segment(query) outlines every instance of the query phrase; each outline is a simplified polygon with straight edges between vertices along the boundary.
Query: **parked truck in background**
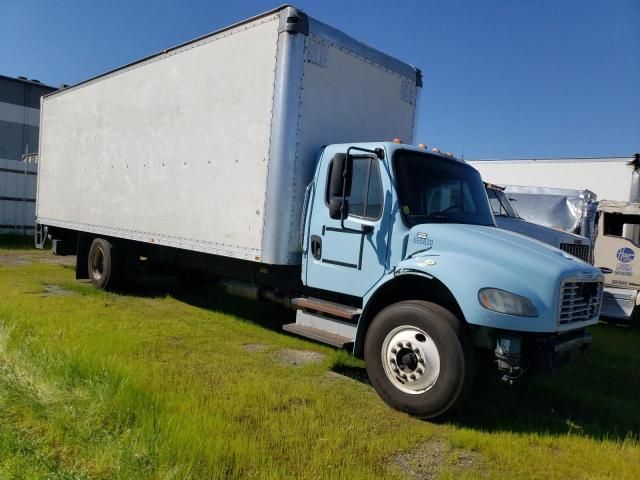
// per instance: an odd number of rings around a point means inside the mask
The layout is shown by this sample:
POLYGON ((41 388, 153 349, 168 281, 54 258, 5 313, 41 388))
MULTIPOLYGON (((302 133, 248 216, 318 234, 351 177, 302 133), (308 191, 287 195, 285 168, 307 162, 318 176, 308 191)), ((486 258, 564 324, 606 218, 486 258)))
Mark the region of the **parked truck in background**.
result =
POLYGON ((598 203, 598 215, 597 234, 594 252, 594 264, 605 272, 605 289, 603 299, 602 314, 610 318, 633 322, 637 325, 640 314, 640 271, 638 267, 637 257, 640 252, 640 203, 620 202, 604 200, 598 203))
POLYGON ((484 182, 497 226, 500 228, 520 233, 558 248, 588 263, 591 263, 591 239, 555 228, 528 221, 521 217, 512 203, 510 197, 504 187, 484 182))
POLYGON ((464 162, 412 146, 420 81, 418 69, 373 49, 287 5, 48 96, 43 100, 37 213, 39 246, 50 237, 56 254, 77 254, 76 277, 89 279, 97 288, 116 289, 136 274, 141 263, 206 271, 224 280, 231 293, 278 302, 297 310, 295 323, 284 326, 287 331, 344 348, 365 359, 368 376, 377 393, 394 408, 424 417, 437 417, 457 406, 471 386, 476 350, 490 352, 505 378, 518 377, 524 369, 557 366, 592 339, 584 329, 597 321, 601 303, 602 273, 561 251, 496 227, 479 173, 464 162), (400 136, 407 144, 383 141, 400 136))
MULTIPOLYGON (((627 158, 544 160, 475 161, 469 162, 482 172, 486 180, 493 181, 499 179, 517 183, 505 185, 504 193, 509 199, 513 199, 525 218, 531 222, 579 234, 591 240, 591 255, 585 259, 586 247, 562 245, 562 249, 585 260, 603 270, 605 282, 601 315, 605 318, 637 323, 640 316, 640 277, 634 262, 640 245, 640 154, 627 158), (538 186, 531 186, 533 181, 539 181, 538 186)), ((496 222, 500 225, 502 217, 496 216, 496 222)))

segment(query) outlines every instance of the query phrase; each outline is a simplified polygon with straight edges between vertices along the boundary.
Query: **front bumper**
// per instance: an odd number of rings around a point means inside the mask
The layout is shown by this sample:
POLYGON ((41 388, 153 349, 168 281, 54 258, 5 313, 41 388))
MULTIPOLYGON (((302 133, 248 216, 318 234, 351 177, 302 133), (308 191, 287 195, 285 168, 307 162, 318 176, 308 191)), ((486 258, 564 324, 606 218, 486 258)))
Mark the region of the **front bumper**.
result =
POLYGON ((601 315, 605 317, 629 321, 631 317, 636 304, 636 299, 638 294, 638 290, 612 287, 606 286, 603 293, 603 301, 601 309, 601 315))
POLYGON ((524 371, 550 373, 570 361, 573 352, 586 350, 592 341, 592 335, 583 329, 578 329, 567 333, 544 335, 528 335, 518 336, 521 350, 504 351, 504 338, 510 338, 509 345, 518 344, 513 342, 514 334, 513 332, 498 335, 495 356, 499 370, 508 376, 514 378, 524 371))

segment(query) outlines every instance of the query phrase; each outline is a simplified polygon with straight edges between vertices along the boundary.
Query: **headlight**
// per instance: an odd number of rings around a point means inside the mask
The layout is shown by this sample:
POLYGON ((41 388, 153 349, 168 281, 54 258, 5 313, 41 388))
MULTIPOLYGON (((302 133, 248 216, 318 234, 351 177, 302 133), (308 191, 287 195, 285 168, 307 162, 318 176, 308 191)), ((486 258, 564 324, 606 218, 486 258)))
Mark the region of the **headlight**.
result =
POLYGON ((532 301, 528 298, 511 293, 503 290, 492 288, 484 288, 479 291, 478 297, 480 304, 485 308, 489 310, 501 313, 513 315, 532 317, 538 316, 538 311, 532 301))

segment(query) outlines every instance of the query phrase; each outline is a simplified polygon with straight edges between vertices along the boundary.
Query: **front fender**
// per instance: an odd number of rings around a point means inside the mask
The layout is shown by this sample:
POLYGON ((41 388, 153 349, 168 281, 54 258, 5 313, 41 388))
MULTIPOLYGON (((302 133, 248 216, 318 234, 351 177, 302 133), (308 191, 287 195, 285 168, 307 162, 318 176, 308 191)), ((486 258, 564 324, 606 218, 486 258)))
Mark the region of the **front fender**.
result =
POLYGON ((368 303, 378 290, 388 282, 402 275, 418 275, 431 280, 436 280, 447 288, 455 299, 467 324, 510 330, 533 332, 551 332, 557 330, 557 311, 559 288, 559 278, 549 273, 548 278, 538 278, 535 282, 531 282, 531 272, 525 272, 512 265, 507 268, 502 265, 497 265, 488 260, 460 252, 449 252, 445 255, 430 254, 426 253, 400 262, 393 271, 381 279, 363 300, 365 312, 368 303), (498 288, 527 297, 536 305, 539 315, 535 317, 524 317, 497 313, 485 309, 478 301, 478 291, 486 287, 498 288))
POLYGON ((539 271, 535 273, 512 264, 508 266, 497 264, 486 258, 468 255, 464 252, 447 252, 446 256, 442 255, 425 256, 402 261, 396 269, 402 271, 408 268, 421 270, 442 282, 454 295, 468 324, 511 330, 533 332, 551 332, 557 330, 557 307, 559 298, 560 281, 555 270, 546 274, 539 271), (529 298, 538 310, 538 317, 525 317, 498 313, 490 311, 481 306, 478 299, 479 290, 486 287, 497 288, 529 298))

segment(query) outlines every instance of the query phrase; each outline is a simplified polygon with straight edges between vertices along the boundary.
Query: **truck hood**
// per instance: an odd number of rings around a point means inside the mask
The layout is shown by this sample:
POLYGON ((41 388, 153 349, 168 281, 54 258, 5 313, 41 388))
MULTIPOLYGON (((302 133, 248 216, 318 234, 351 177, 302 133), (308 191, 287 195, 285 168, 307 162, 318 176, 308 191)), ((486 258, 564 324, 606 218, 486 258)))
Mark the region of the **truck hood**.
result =
POLYGON ((447 253, 461 253, 497 263, 531 271, 549 272, 553 271, 554 275, 587 269, 597 271, 587 264, 564 252, 547 244, 527 236, 511 231, 490 226, 459 224, 427 224, 413 227, 409 233, 405 258, 427 254, 436 255, 447 253), (423 245, 420 240, 426 236, 427 244, 423 245))
POLYGON ((563 281, 603 281, 603 275, 598 269, 554 247, 517 233, 490 226, 451 224, 427 224, 413 227, 407 234, 404 258, 396 266, 395 275, 418 271, 431 276, 442 282, 453 294, 469 322, 501 328, 542 332, 561 331, 580 327, 585 324, 574 324, 567 326, 559 326, 557 321, 560 290, 563 281), (527 318, 492 313, 482 308, 477 299, 478 291, 483 288, 496 288, 529 298, 533 301, 540 313, 538 317, 527 318))
POLYGON ((561 243, 587 245, 591 244, 590 240, 584 237, 541 225, 529 222, 523 219, 495 215, 496 224, 499 228, 519 233, 553 246, 559 248, 561 243))

